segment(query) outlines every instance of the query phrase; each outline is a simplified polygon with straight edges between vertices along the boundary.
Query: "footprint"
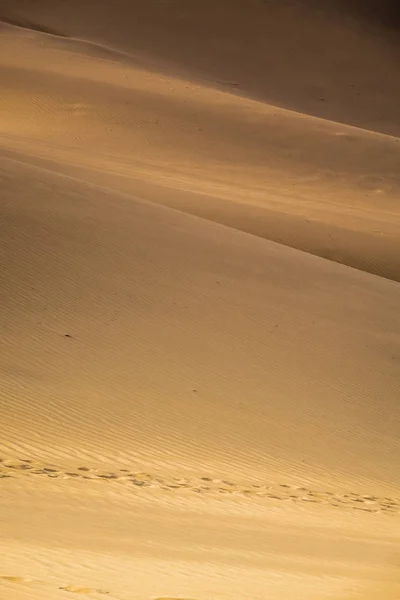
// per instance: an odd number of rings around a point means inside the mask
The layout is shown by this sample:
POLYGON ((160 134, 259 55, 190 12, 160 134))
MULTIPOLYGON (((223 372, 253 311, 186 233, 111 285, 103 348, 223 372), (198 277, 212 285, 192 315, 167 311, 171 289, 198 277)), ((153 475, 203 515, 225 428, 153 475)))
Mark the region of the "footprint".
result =
POLYGON ((91 588, 87 587, 84 587, 69 585, 65 586, 63 586, 59 588, 61 590, 72 593, 85 595, 96 594, 109 594, 109 592, 104 590, 91 588))
MULTIPOLYGON (((79 586, 69 585, 65 586, 60 586, 58 589, 68 592, 79 594, 87 595, 94 594, 99 594, 106 595, 111 593, 105 590, 79 586)), ((37 584, 41 584, 46 583, 40 580, 25 578, 20 576, 16 576, 0 575, 0 580, 2 580, 10 583, 21 584, 27 584, 32 583, 37 584)))
POLYGON ((32 581, 32 580, 17 576, 8 576, 2 575, 1 574, 0 579, 11 583, 20 583, 18 584, 28 583, 32 581))
POLYGON ((4 466, 7 468, 17 470, 29 470, 33 468, 30 464, 25 463, 21 463, 19 464, 5 464, 4 466))
POLYGON ((149 481, 153 478, 152 477, 150 474, 140 472, 142 473, 134 473, 133 476, 135 480, 144 481, 149 481))

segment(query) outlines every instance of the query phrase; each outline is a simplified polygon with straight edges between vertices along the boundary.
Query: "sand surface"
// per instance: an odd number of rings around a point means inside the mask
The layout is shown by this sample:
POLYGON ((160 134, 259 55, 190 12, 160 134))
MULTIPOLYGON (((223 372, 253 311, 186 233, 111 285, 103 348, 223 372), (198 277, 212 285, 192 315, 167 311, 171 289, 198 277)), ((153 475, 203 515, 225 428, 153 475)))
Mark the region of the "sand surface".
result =
POLYGON ((11 7, 0 5, 0 292, 1 296, 0 415, 0 600, 49 600, 83 596, 121 600, 369 600, 400 599, 400 86, 396 12, 372 12, 352 4, 219 0, 206 7, 177 0, 146 2, 16 0, 11 7))

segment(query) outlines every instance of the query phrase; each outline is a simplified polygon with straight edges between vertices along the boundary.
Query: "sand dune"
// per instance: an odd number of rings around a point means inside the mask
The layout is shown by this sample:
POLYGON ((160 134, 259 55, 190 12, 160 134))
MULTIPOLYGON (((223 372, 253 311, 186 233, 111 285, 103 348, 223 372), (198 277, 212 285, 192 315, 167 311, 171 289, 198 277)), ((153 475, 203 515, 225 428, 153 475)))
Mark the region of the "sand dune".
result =
POLYGON ((135 191, 142 197, 336 261, 400 281, 400 220, 397 202, 400 186, 400 147, 396 137, 377 134, 297 114, 170 77, 86 54, 87 47, 64 40, 55 42, 53 37, 6 28, 2 40, 4 60, 3 79, 6 83, 4 132, 7 136, 7 147, 29 153, 33 158, 52 159, 44 166, 128 193, 135 191))
POLYGON ((158 68, 160 64, 167 70, 197 77, 212 85, 227 87, 241 94, 263 99, 271 104, 320 117, 390 134, 400 135, 400 122, 397 100, 400 92, 397 31, 400 22, 396 3, 376 0, 325 0, 322 6, 320 2, 297 0, 215 0, 211 3, 202 4, 180 0, 154 0, 150 2, 136 2, 134 8, 128 0, 114 0, 112 6, 107 2, 71 0, 67 3, 62 0, 14 0, 12 5, 0 11, 0 17, 12 22, 65 36, 79 38, 120 50, 134 57, 138 63, 158 68))
POLYGON ((36 435, 36 414, 45 412, 39 435, 46 448, 45 434, 56 435, 60 452, 65 445, 67 454, 88 444, 94 453, 114 459, 121 451, 130 460, 139 455, 142 461, 152 453, 156 439, 170 456, 164 462, 174 465, 173 438, 197 464, 222 470, 232 462, 228 448, 235 449, 235 471, 245 469, 251 453, 262 474, 269 463, 283 464, 287 473, 292 459, 308 478, 332 470, 346 483, 358 475, 390 487, 397 470, 397 404, 399 365, 396 355, 399 291, 397 284, 171 210, 113 193, 12 159, 3 159, 3 223, 9 225, 4 230, 2 254, 7 268, 3 270, 3 315, 6 320, 2 340, 9 348, 4 368, 14 400, 8 439, 21 451, 20 427, 23 423, 25 443, 36 435), (340 461, 330 446, 335 443, 331 423, 341 423, 352 435, 340 434, 340 461), (29 402, 14 389, 20 368, 29 380, 29 402), (104 438, 100 435, 98 418, 104 423, 104 438), (243 417, 247 423, 244 431, 237 425, 243 417))
POLYGON ((394 14, 389 23, 352 2, 344 12, 331 2, 323 9, 297 3, 222 1, 201 9, 183 2, 126 3, 18 2, 0 12, 0 96, 1 268, 0 503, 0 598, 51 600, 76 595, 94 598, 196 600, 360 599, 398 598, 400 376, 400 255, 398 82, 395 57, 394 14), (351 80, 363 92, 349 98, 351 80))

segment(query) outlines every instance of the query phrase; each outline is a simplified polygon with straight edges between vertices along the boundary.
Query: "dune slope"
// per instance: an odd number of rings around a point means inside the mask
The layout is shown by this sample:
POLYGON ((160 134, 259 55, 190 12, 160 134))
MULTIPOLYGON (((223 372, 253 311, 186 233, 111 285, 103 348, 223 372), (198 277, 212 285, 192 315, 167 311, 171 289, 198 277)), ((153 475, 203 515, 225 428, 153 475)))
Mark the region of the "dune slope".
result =
POLYGON ((398 284, 152 204, 110 192, 27 164, 27 158, 3 159, 2 254, 6 268, 3 272, 2 385, 0 406, 5 500, 4 593, 19 592, 21 598, 59 598, 66 591, 95 594, 106 591, 123 600, 133 586, 137 598, 164 596, 161 588, 178 597, 234 596, 240 588, 244 598, 277 598, 295 591, 301 597, 355 597, 390 581, 390 592, 396 589, 395 549, 398 542, 391 519, 398 520, 400 505, 397 494, 399 429, 397 344, 399 291, 398 284), (193 533, 218 520, 221 509, 227 517, 226 530, 217 529, 206 544, 193 533), (278 536, 272 547, 250 533, 259 520, 268 537, 278 536), (142 506, 148 516, 142 522, 140 536, 136 519, 126 516, 142 506), (9 526, 27 503, 29 520, 15 528, 9 526), (183 517, 188 521, 185 537, 178 541, 173 531, 183 517), (150 488, 145 504, 132 491, 132 484, 150 488), (291 535, 282 541, 278 522, 289 519, 291 535), (323 533, 319 519, 328 519, 335 531, 323 533), (104 525, 99 530, 91 514, 103 513, 104 525), (334 548, 327 542, 332 534, 338 540, 334 548), (205 497, 199 508, 192 495, 205 497), (239 523, 247 510, 249 525, 239 523), (242 558, 243 546, 249 551, 247 562, 242 558), (131 563, 136 577, 125 574, 131 563), (54 478, 55 486, 47 488, 47 478, 54 478), (49 536, 42 522, 52 523, 49 536), (126 546, 128 531, 135 541, 126 546), (367 547, 364 535, 372 527, 367 547), (161 546, 157 552, 148 537, 161 546))
POLYGON ((397 454, 399 364, 397 354, 399 285, 167 209, 106 191, 11 159, 3 159, 2 252, 5 266, 2 275, 5 363, 7 391, 3 405, 7 412, 9 392, 14 397, 10 430, 4 425, 11 448, 33 447, 38 425, 35 417, 46 408, 39 438, 46 448, 46 430, 59 448, 89 447, 99 455, 115 458, 122 449, 129 459, 139 455, 145 461, 160 444, 174 461, 174 438, 196 462, 212 467, 230 463, 229 447, 235 451, 235 470, 255 453, 260 475, 267 464, 282 463, 289 476, 291 457, 310 478, 313 470, 353 479, 355 475, 391 486, 398 464, 391 459, 397 454), (29 400, 15 388, 20 370, 29 380, 29 400), (340 437, 339 456, 331 449, 338 428, 340 437), (243 417, 248 422, 245 431, 236 428, 243 417), (19 441, 21 424, 25 436, 19 441))
POLYGON ((18 0, 0 10, 0 256, 0 327, 0 599, 49 600, 83 596, 121 600, 278 600, 295 597, 301 600, 398 600, 400 593, 398 554, 400 531, 399 453, 400 449, 400 255, 398 86, 394 13, 377 14, 371 5, 327 3, 217 1, 201 8, 186 2, 54 2, 18 0))
POLYGON ((44 166, 120 191, 138 193, 142 197, 342 263, 399 281, 400 277, 400 217, 398 209, 400 149, 398 138, 365 131, 279 109, 179 79, 118 62, 118 55, 100 56, 92 46, 7 27, 1 40, 3 60, 2 79, 5 83, 2 103, 6 118, 2 126, 6 148, 29 153, 35 159, 45 160, 44 166))
POLYGON ((71 0, 67 3, 60 0, 16 0, 0 11, 0 19, 64 36, 90 40, 107 47, 118 49, 132 56, 140 63, 157 68, 161 63, 165 69, 200 78, 213 85, 226 87, 242 94, 262 99, 272 104, 323 118, 399 136, 400 119, 397 102, 400 92, 398 55, 399 44, 396 27, 400 24, 397 2, 370 0, 329 0, 322 3, 311 0, 218 0, 204 4, 179 0, 156 0, 132 3, 127 0, 115 0, 112 4, 93 0, 71 0))

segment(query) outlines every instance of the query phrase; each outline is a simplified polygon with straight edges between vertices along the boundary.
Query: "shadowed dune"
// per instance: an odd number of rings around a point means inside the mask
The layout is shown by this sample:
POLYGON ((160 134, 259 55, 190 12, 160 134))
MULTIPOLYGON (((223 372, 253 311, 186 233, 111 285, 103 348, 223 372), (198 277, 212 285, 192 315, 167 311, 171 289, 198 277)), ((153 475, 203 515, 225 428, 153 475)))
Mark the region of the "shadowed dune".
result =
POLYGON ((127 57, 95 45, 9 28, 3 37, 4 65, 2 71, 4 86, 3 105, 6 117, 3 126, 8 149, 21 150, 56 171, 68 172, 89 181, 141 197, 363 270, 398 281, 400 277, 400 217, 396 202, 400 191, 400 145, 397 138, 358 129, 280 109, 168 75, 134 67, 127 57))
POLYGON ((396 35, 389 34, 398 21, 398 8, 392 2, 316 2, 264 0, 218 0, 204 4, 179 0, 156 0, 132 3, 128 0, 117 0, 110 4, 93 0, 65 2, 61 0, 15 0, 0 16, 22 23, 36 23, 36 27, 62 32, 66 35, 95 41, 131 53, 139 62, 163 66, 168 70, 204 80, 213 85, 226 86, 238 93, 258 98, 275 105, 322 118, 398 136, 400 132, 398 104, 400 85, 398 57, 400 44, 396 35))

